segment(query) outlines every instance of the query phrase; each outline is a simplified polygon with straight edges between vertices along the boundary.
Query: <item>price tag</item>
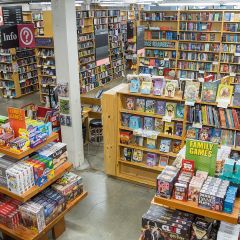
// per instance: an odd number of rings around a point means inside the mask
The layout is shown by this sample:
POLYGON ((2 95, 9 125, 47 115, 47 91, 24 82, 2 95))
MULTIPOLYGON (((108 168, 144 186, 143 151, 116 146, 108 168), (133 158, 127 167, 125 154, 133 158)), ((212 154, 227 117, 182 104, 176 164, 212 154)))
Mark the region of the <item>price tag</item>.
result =
POLYGON ((196 105, 195 104, 195 101, 185 101, 185 105, 192 106, 196 105))
POLYGON ((171 116, 163 116, 162 120, 166 122, 171 122, 172 118, 171 116))
POLYGON ((43 66, 44 69, 48 68, 46 67, 48 66, 43 66))
POLYGON ((235 53, 235 56, 240 56, 240 53, 235 53))
POLYGON ((52 79, 56 79, 56 76, 52 76, 52 79))
POLYGON ((55 66, 51 66, 51 69, 55 69, 55 66))
POLYGON ((206 72, 203 70, 199 70, 200 75, 201 74, 204 74, 206 72))
POLYGON ((150 66, 147 68, 152 69, 153 69, 153 66, 150 66))
POLYGON ((237 76, 236 75, 236 73, 232 72, 230 72, 230 76, 233 77, 237 76))
POLYGON ((164 58, 164 61, 169 61, 169 58, 164 58))
POLYGON ((217 107, 222 108, 227 108, 229 104, 228 102, 224 101, 220 101, 219 103, 218 101, 217 107))
POLYGON ((204 82, 204 78, 198 78, 199 83, 200 82, 204 82))
POLYGON ((213 61, 213 65, 218 65, 218 62, 217 61, 213 61))
POLYGON ((46 56, 42 56, 43 60, 44 59, 48 58, 46 56))
POLYGON ((45 84, 41 85, 44 87, 47 87, 47 85, 45 84))
POLYGON ((37 67, 41 67, 41 65, 37 65, 37 67))
POLYGON ((200 128, 201 130, 202 126, 202 123, 195 123, 195 121, 192 125, 192 127, 196 128, 200 128))

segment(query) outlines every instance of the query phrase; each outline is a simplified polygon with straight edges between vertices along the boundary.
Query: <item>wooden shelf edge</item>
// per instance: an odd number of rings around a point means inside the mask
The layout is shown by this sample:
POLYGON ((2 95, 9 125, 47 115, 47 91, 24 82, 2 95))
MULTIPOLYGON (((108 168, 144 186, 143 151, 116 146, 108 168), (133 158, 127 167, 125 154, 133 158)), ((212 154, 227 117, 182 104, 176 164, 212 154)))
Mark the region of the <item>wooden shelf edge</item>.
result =
POLYGON ((48 224, 42 232, 38 233, 34 233, 33 231, 22 226, 21 226, 16 229, 11 229, 2 224, 0 224, 0 230, 8 236, 12 237, 17 240, 36 240, 40 238, 46 234, 55 224, 63 218, 65 214, 69 212, 74 206, 85 198, 88 194, 88 192, 84 191, 83 193, 69 203, 67 205, 66 209, 59 215, 50 223, 48 224))
POLYGON ((227 222, 233 224, 237 224, 238 220, 238 215, 240 202, 240 198, 237 199, 235 203, 234 210, 232 214, 225 213, 223 212, 219 212, 200 207, 197 206, 197 203, 191 201, 183 202, 185 201, 180 201, 173 199, 168 199, 156 196, 155 196, 152 201, 153 204, 162 205, 168 206, 168 207, 180 210, 199 215, 218 220, 227 222))
POLYGON ((25 202, 34 196, 42 191, 53 183, 58 179, 61 177, 68 171, 72 168, 72 163, 70 162, 65 162, 64 164, 57 169, 53 178, 52 178, 42 186, 41 187, 35 186, 30 189, 22 195, 20 196, 11 192, 6 188, 2 187, 0 187, 0 192, 6 195, 22 202, 25 202))
POLYGON ((54 133, 54 132, 47 138, 48 139, 34 148, 31 148, 26 151, 25 151, 21 153, 15 153, 6 148, 4 148, 0 147, 0 153, 2 153, 6 155, 19 160, 38 150, 47 144, 57 139, 58 139, 58 133, 54 133))

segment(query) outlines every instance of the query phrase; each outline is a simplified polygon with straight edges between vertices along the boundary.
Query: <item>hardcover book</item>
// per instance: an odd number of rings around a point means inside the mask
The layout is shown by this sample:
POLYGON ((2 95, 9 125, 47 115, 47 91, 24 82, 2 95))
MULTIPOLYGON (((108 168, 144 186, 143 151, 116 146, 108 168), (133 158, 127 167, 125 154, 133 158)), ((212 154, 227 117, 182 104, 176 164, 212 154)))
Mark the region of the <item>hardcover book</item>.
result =
POLYGON ((186 138, 193 139, 198 139, 198 129, 191 126, 187 126, 187 129, 186 138))
POLYGON ((122 113, 122 126, 127 127, 129 126, 129 120, 131 116, 131 115, 126 113, 122 113))
POLYGON ((171 102, 167 102, 166 105, 165 115, 170 117, 173 118, 174 118, 176 110, 176 103, 171 102))
POLYGON ((184 104, 180 103, 177 103, 176 108, 176 112, 175 117, 179 119, 183 119, 184 115, 184 104))
POLYGON ((230 105, 231 101, 231 100, 233 92, 233 86, 229 85, 221 84, 219 84, 217 95, 216 101, 219 102, 228 102, 230 105))
POLYGON ((143 112, 145 111, 145 99, 143 98, 136 98, 135 106, 136 104, 135 109, 136 111, 143 112))
POLYGON ((155 118, 155 126, 154 130, 161 133, 164 131, 164 122, 161 120, 163 119, 155 118))
POLYGON ((175 96, 176 82, 173 80, 168 80, 170 81, 166 81, 165 89, 165 93, 164 95, 168 97, 173 97, 175 96))
POLYGON ((159 164, 159 166, 164 167, 166 167, 168 165, 169 157, 170 156, 166 156, 160 155, 159 164))
POLYGON ((144 94, 150 94, 151 92, 152 86, 152 82, 149 82, 143 81, 141 85, 141 93, 144 94))
POLYGON ((199 94, 200 82, 186 81, 185 89, 184 93, 184 97, 186 101, 191 102, 195 102, 197 99, 199 94))
POLYGON ((202 127, 199 131, 199 140, 204 141, 210 141, 211 137, 211 134, 212 132, 210 127, 202 127))
POLYGON ((181 147, 181 141, 179 140, 173 140, 172 147, 172 152, 174 153, 178 153, 180 151, 181 147))
POLYGON ((156 140, 155 139, 147 138, 146 143, 147 148, 151 149, 155 149, 156 147, 156 140))
POLYGON ((165 122, 164 131, 165 134, 169 135, 173 135, 174 131, 174 122, 165 122))
POLYGON ((146 162, 148 166, 153 167, 151 166, 156 166, 158 161, 157 160, 157 154, 155 153, 147 153, 146 158, 146 162))
POLYGON ((159 96, 163 95, 163 91, 165 86, 165 82, 164 77, 157 77, 153 76, 152 78, 153 86, 153 94, 155 95, 159 95, 159 96))
POLYGON ((133 129, 137 129, 142 128, 142 118, 138 116, 131 116, 129 119, 129 128, 133 129))
POLYGON ((143 151, 138 149, 134 149, 132 159, 132 161, 138 162, 142 162, 143 158, 143 151))
POLYGON ((155 100, 148 99, 146 100, 145 111, 147 113, 155 113, 155 100))
POLYGON ((213 128, 212 131, 211 137, 210 141, 214 143, 220 143, 221 141, 221 129, 215 128, 213 128))
POLYGON ((127 161, 131 161, 132 159, 132 157, 133 149, 128 148, 124 148, 123 151, 123 159, 127 161))
POLYGON ((135 104, 135 98, 133 97, 127 97, 126 100, 126 108, 129 110, 134 110, 135 104))
POLYGON ((147 130, 154 130, 154 118, 150 117, 144 117, 144 129, 147 130))
POLYGON ((129 89, 130 87, 130 92, 133 93, 138 93, 140 89, 140 83, 139 76, 137 75, 127 75, 127 80, 130 84, 129 89))
POLYGON ((171 139, 161 139, 160 146, 160 152, 170 152, 171 146, 171 139))
POLYGON ((175 135, 180 136, 182 136, 183 127, 183 123, 179 122, 176 122, 175 125, 175 135))
POLYGON ((210 82, 203 82, 202 85, 202 93, 201 97, 202 101, 207 102, 215 102, 216 100, 217 90, 220 83, 219 79, 218 81, 210 82))
POLYGON ((166 107, 166 101, 163 101, 159 100, 157 101, 156 102, 156 112, 155 110, 156 114, 162 115, 165 115, 166 107))

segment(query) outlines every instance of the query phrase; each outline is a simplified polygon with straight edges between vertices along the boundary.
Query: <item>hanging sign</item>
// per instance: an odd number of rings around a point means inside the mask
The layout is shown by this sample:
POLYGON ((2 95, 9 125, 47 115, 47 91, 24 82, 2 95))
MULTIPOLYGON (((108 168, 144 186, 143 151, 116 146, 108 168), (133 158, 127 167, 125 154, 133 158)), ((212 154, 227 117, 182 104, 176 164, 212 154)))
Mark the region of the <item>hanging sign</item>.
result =
POLYGON ((23 6, 9 6, 7 7, 2 7, 2 16, 4 25, 8 25, 19 24, 23 22, 22 7, 23 6))

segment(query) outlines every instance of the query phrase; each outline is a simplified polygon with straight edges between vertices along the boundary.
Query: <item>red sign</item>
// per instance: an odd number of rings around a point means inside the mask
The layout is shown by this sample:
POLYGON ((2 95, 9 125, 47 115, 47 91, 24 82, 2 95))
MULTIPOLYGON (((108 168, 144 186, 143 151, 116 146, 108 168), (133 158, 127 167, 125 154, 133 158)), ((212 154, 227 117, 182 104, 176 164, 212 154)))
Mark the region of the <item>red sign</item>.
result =
POLYGON ((11 127, 14 131, 15 136, 18 136, 18 132, 19 128, 27 129, 26 128, 25 115, 25 111, 22 109, 17 108, 13 108, 9 107, 8 110, 8 114, 9 122, 11 127))
POLYGON ((17 27, 18 31, 19 45, 20 48, 34 48, 35 46, 34 26, 33 24, 32 24, 18 24, 17 27))

